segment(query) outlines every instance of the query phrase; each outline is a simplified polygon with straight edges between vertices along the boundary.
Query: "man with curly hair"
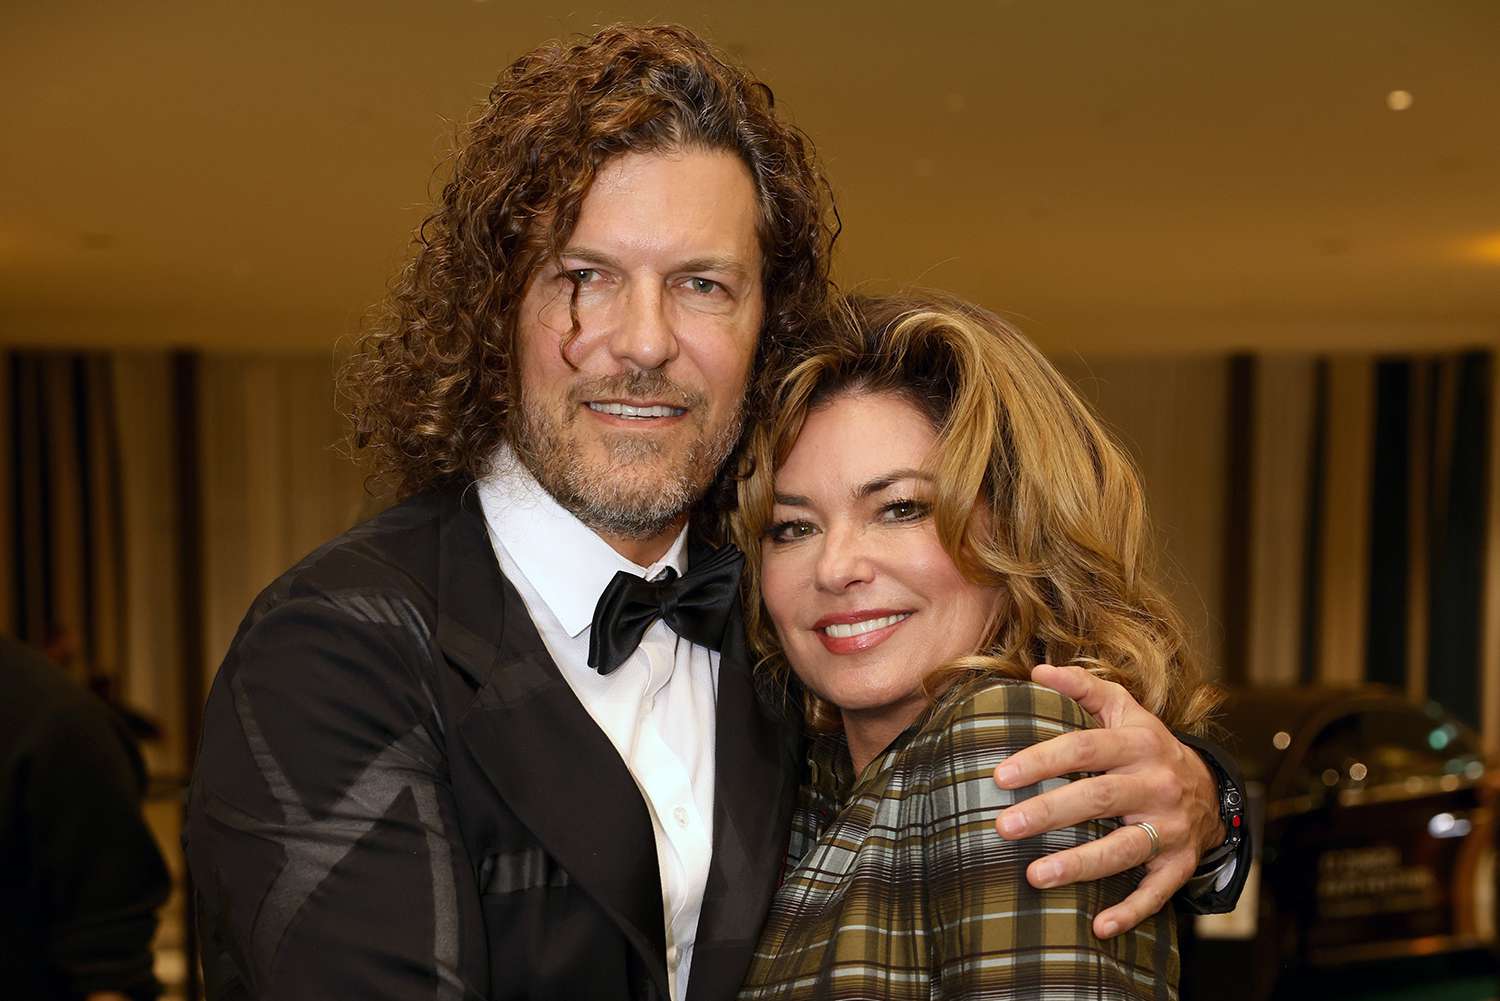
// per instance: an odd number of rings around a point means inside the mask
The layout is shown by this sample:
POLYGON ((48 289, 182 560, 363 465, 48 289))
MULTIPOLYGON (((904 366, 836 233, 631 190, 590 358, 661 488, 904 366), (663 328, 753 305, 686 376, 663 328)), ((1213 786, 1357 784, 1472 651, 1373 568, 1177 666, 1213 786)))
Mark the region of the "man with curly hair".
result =
MULTIPOLYGON (((469 131, 413 260, 396 282, 385 320, 363 339, 345 374, 357 439, 406 500, 316 551, 265 590, 246 616, 210 693, 185 838, 195 884, 210 998, 731 998, 739 987, 780 869, 803 755, 798 731, 754 683, 735 597, 736 554, 712 548, 723 466, 825 304, 835 215, 807 139, 777 115, 768 89, 683 28, 614 27, 576 44, 539 47, 507 68, 469 131)), ((1024 759, 1012 786, 1075 770, 1085 752, 1111 774, 1035 797, 1000 821, 1010 837, 1105 813, 1149 817, 1164 845, 1138 893, 1096 920, 1131 925, 1160 906, 1191 874, 1201 850, 1225 838, 1208 768, 1141 709, 1068 674, 1059 682, 1116 725, 1090 747, 1060 745, 1024 759)), ((1090 878, 1142 864, 1149 845, 1113 838, 1052 858, 1059 872, 1033 871, 1033 881, 1090 878)))

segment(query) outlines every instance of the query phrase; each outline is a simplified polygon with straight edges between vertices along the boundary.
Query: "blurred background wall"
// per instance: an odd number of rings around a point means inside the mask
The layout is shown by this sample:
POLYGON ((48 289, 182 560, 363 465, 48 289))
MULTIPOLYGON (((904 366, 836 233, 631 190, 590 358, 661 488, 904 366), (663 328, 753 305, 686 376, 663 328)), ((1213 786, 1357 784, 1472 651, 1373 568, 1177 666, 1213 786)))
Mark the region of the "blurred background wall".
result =
MULTIPOLYGON (((247 604, 279 571, 377 505, 344 454, 331 378, 338 355, 405 256, 456 130, 509 59, 540 41, 617 20, 679 20, 703 31, 773 84, 779 104, 816 140, 843 214, 837 273, 845 287, 942 286, 1009 315, 1074 379, 1133 450, 1145 477, 1167 579, 1217 677, 1238 684, 1378 681, 1445 705, 1500 750, 1500 369, 1493 354, 1500 343, 1500 5, 1484 3, 997 1, 911 8, 900 4, 617 5, 553 10, 471 0, 236 5, 170 2, 149 5, 19 4, 8 9, 0 53, 0 561, 0 625, 152 721, 153 822, 170 850, 202 696, 247 604)), ((163 930, 163 974, 182 988, 180 898, 163 930)))

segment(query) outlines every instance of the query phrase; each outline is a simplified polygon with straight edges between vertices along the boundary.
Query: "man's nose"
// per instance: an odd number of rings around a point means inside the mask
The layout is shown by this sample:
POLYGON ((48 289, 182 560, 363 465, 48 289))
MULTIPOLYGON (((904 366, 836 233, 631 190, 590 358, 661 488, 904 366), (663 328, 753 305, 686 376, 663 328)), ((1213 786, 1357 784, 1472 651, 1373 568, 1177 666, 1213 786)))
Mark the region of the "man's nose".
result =
POLYGON ((609 349, 615 358, 639 370, 660 369, 678 356, 678 345, 670 301, 661 288, 637 285, 629 288, 623 298, 609 339, 609 349))
POLYGON ((867 544, 869 538, 855 527, 832 527, 825 533, 815 569, 817 587, 827 592, 842 592, 854 585, 871 581, 874 574, 874 562, 867 544))

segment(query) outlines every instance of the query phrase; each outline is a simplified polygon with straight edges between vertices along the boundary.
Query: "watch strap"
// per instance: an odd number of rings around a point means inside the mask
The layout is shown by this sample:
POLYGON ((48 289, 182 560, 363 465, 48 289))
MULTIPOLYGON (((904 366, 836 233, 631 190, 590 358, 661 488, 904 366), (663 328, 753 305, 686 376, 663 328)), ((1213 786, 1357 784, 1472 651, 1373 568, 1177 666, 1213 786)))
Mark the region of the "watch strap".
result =
POLYGON ((1215 779, 1220 815, 1226 829, 1226 838, 1218 847, 1205 854, 1179 900, 1188 911, 1201 914, 1224 913, 1234 909, 1251 867, 1252 841, 1245 809, 1245 784, 1237 762, 1219 745, 1203 738, 1174 732, 1178 740, 1198 753, 1215 779), (1234 873, 1222 887, 1215 886, 1220 880, 1210 878, 1233 862, 1234 873))

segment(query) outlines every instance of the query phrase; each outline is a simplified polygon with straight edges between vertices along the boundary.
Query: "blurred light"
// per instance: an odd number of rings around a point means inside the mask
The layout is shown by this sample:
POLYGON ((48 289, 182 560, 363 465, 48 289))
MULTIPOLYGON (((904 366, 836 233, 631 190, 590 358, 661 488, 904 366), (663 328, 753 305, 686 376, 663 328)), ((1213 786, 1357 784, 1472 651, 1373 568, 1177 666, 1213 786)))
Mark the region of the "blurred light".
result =
POLYGON ((1352 780, 1358 782, 1365 780, 1368 773, 1367 767, 1362 763, 1356 762, 1349 768, 1349 775, 1352 780))
POLYGON ((1500 263, 1500 234, 1494 234, 1471 241, 1463 247, 1463 256, 1472 259, 1490 263, 1500 263))
POLYGON ((1450 736, 1443 727, 1430 732, 1428 739, 1429 744, 1433 750, 1440 751, 1447 747, 1450 740, 1450 736))
POLYGON ((1273 745, 1277 750, 1285 750, 1291 744, 1291 735, 1286 731, 1279 731, 1273 735, 1272 741, 1273 745))
POLYGON ((1339 773, 1335 770, 1330 768, 1325 770, 1322 774, 1321 778, 1325 786, 1333 787, 1337 785, 1339 781, 1339 773))
POLYGON ((1453 791, 1457 789, 1460 781, 1457 775, 1445 775, 1440 778, 1439 783, 1440 788, 1444 791, 1453 791))
POLYGON ((1484 773, 1484 764, 1478 760, 1469 762, 1465 767, 1464 772, 1465 776, 1472 780, 1478 780, 1484 773))
POLYGON ((1429 819, 1428 832, 1433 838, 1457 838, 1467 836, 1472 830, 1472 825, 1469 820, 1455 817, 1450 813, 1438 813, 1429 819))
POLYGON ((1409 109, 1414 101, 1413 95, 1406 90, 1392 90, 1387 96, 1386 102, 1389 109, 1393 111, 1403 111, 1409 109))

